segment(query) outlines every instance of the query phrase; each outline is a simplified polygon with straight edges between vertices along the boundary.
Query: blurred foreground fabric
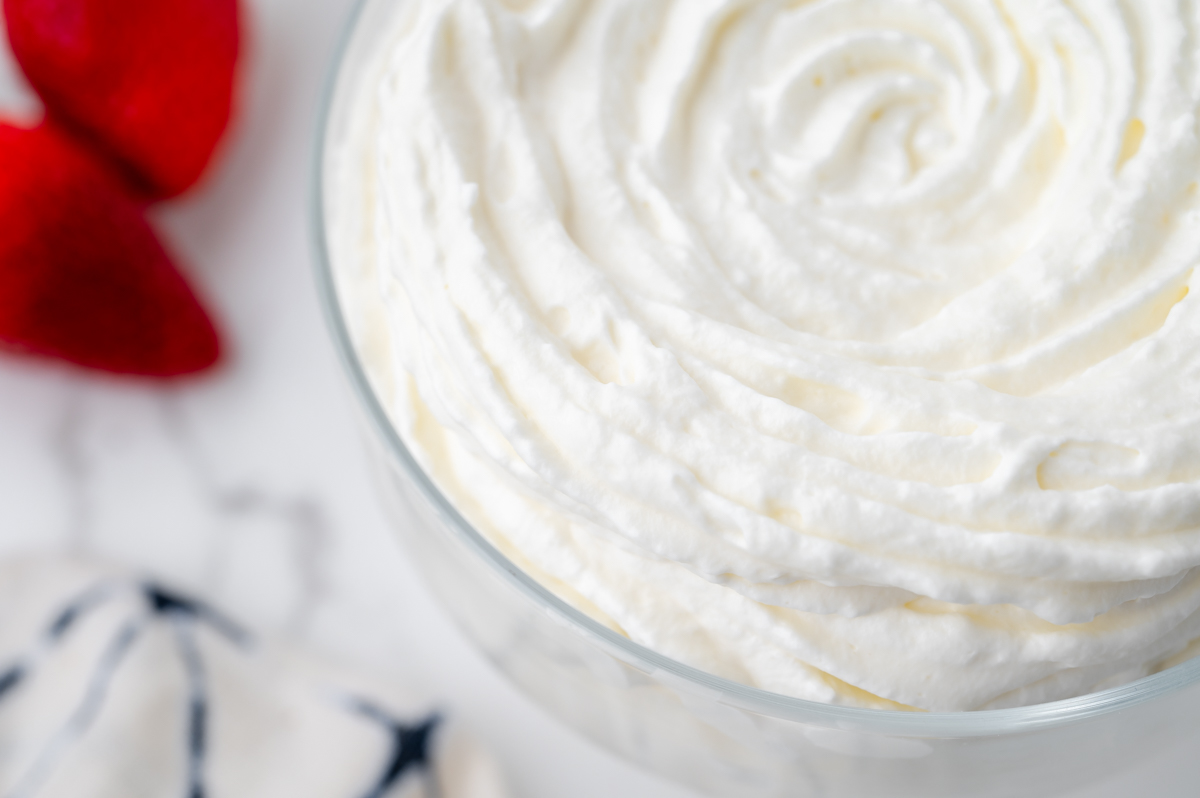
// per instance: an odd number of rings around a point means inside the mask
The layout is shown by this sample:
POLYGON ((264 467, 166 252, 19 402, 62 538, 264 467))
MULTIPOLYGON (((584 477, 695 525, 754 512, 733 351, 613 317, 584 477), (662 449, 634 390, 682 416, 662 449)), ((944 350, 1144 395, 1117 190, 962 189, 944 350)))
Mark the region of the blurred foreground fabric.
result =
POLYGON ((504 798, 498 764, 430 703, 406 695, 394 685, 337 668, 248 631, 221 612, 155 582, 116 568, 72 559, 28 558, 0 562, 0 795, 4 798, 232 798, 249 795, 258 798, 504 798))

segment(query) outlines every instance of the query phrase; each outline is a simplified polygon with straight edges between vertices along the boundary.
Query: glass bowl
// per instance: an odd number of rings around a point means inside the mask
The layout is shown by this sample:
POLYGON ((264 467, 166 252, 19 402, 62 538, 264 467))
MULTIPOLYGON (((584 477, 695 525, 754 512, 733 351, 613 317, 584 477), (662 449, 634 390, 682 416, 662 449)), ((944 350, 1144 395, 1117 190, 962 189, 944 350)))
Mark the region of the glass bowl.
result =
POLYGON ((963 713, 919 713, 837 707, 775 694, 710 675, 649 650, 592 620, 534 581, 471 526, 419 466, 390 421, 350 332, 342 277, 354 269, 352 253, 331 249, 331 215, 355 209, 337 206, 338 181, 351 131, 349 111, 375 50, 384 44, 388 19, 405 0, 361 0, 346 31, 328 84, 320 121, 313 182, 313 218, 318 284, 333 339, 355 392, 379 487, 399 532, 433 590, 459 624, 508 677, 548 711, 603 746, 647 768, 712 795, 752 798, 775 796, 960 798, 971 796, 1052 795, 1098 782, 1168 744, 1200 741, 1200 658, 1137 681, 1083 697, 1021 708, 963 713))

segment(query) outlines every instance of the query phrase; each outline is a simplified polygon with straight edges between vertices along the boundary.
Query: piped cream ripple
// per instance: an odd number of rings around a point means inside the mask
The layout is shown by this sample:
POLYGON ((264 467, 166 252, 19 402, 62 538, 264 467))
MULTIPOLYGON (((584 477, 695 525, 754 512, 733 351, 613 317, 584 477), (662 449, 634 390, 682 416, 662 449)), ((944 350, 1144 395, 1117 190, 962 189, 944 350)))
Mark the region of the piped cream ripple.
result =
POLYGON ((790 695, 849 705, 950 709, 1008 706, 1070 696, 1151 672, 1200 634, 1200 327, 1195 270, 1200 261, 1199 5, 1195 2, 1002 3, 987 0, 410 0, 399 5, 386 41, 358 91, 331 203, 335 263, 354 338, 399 431, 436 482, 503 551, 570 601, 635 640, 698 667, 790 695))

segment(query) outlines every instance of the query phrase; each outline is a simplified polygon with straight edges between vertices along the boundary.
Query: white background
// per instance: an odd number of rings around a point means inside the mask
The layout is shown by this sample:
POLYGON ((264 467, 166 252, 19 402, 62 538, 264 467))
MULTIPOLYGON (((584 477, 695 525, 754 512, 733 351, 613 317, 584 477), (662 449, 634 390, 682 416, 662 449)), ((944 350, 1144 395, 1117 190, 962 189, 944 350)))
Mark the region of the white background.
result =
MULTIPOLYGON (((516 692, 461 636, 431 598, 387 529, 370 487, 353 420, 350 394, 324 330, 311 275, 307 214, 309 161, 320 88, 352 0, 258 0, 248 5, 250 48, 241 117, 216 170, 196 192, 153 213, 165 237, 217 314, 225 331, 230 355, 222 371, 172 388, 88 374, 56 364, 0 355, 0 551, 51 549, 96 555, 146 569, 200 592, 252 626, 301 639, 332 658, 394 678, 438 702, 500 755, 516 798, 687 798, 692 794, 625 765, 562 727, 516 692)), ((1120 779, 1075 797, 1194 796, 1200 791, 1200 757, 1173 750, 1120 779)), ((36 107, 0 44, 0 108, 5 116, 36 114, 36 107)))

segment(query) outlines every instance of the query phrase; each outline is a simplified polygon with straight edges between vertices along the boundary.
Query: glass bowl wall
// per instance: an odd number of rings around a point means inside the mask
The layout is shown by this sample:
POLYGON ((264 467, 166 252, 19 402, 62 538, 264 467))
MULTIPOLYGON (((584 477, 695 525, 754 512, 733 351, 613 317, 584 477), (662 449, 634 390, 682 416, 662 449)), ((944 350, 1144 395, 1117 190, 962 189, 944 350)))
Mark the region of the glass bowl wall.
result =
POLYGON ((330 217, 348 197, 341 184, 352 136, 349 114, 377 48, 385 45, 389 19, 406 0, 364 0, 352 18, 330 80, 320 125, 314 180, 313 221, 320 290, 334 340, 359 401, 365 436, 380 490, 396 527, 431 587, 464 630, 508 677, 544 708, 600 744, 643 766, 712 795, 763 798, 778 796, 960 798, 971 796, 1055 795, 1093 783, 1170 744, 1196 744, 1200 734, 1200 659, 1133 683, 1080 698, 1016 709, 961 713, 910 713, 835 707, 774 694, 712 676, 655 653, 598 624, 531 579, 472 527, 421 469, 390 421, 350 334, 344 277, 354 271, 354 247, 331 247, 330 217))

